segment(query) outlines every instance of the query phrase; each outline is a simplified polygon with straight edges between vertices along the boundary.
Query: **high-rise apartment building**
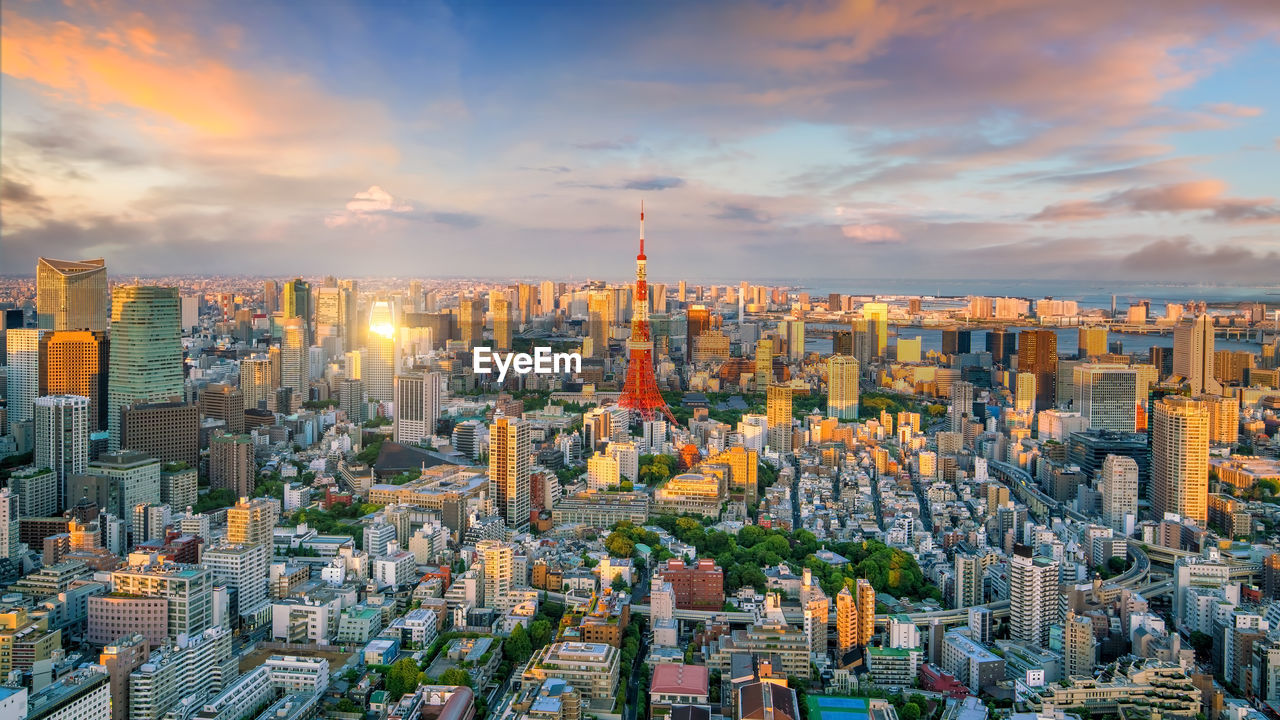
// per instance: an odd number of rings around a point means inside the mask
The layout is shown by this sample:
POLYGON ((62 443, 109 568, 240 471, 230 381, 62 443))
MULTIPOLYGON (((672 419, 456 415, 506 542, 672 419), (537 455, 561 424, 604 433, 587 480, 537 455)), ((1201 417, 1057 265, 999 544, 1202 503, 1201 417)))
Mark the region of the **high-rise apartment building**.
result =
POLYGON ((1015 546, 1010 562, 1010 639, 1037 647, 1048 647, 1050 626, 1058 622, 1058 606, 1059 568, 1057 561, 1036 555, 1030 547, 1019 544, 1015 546))
POLYGON ((1118 532, 1127 533, 1126 518, 1132 518, 1131 522, 1136 523, 1138 505, 1139 471, 1137 463, 1130 457, 1108 454, 1103 462, 1098 485, 1102 500, 1102 514, 1108 526, 1118 532))
POLYGON ((1063 634, 1063 674, 1065 678, 1080 677, 1092 678, 1096 657, 1097 642, 1094 635, 1093 622, 1089 617, 1069 612, 1064 623, 1063 634))
POLYGON ((859 578, 856 583, 857 619, 856 642, 859 647, 864 647, 868 646, 875 633, 875 623, 876 593, 869 580, 865 578, 859 578))
POLYGON ((17 558, 20 542, 20 497, 8 488, 0 488, 0 558, 17 558))
POLYGON ((1202 314, 1193 319, 1181 322, 1174 328, 1173 375, 1178 376, 1190 386, 1192 394, 1222 394, 1222 386, 1215 378, 1214 368, 1215 358, 1215 340, 1214 327, 1208 315, 1202 314))
POLYGON ((57 479, 56 513, 68 507, 66 492, 68 476, 85 473, 89 459, 90 403, 88 398, 74 395, 51 395, 36 399, 34 407, 34 433, 35 439, 34 462, 37 467, 52 469, 57 479))
POLYGON ((1135 432, 1140 381, 1138 371, 1127 365, 1095 363, 1086 363, 1073 367, 1073 409, 1079 412, 1085 420, 1088 429, 1109 430, 1120 432, 1135 432))
POLYGON ((20 500, 20 515, 25 518, 52 518, 60 515, 60 499, 61 489, 64 485, 52 469, 38 465, 14 470, 9 480, 9 489, 18 495, 20 500))
POLYGON ((179 641, 175 645, 154 651, 142 665, 129 675, 129 720, 159 720, 164 717, 194 717, 203 709, 206 701, 238 677, 238 657, 233 654, 231 632, 223 628, 212 627, 205 631, 179 641))
POLYGON ((837 659, 841 658, 852 650, 857 644, 857 606, 855 598, 846 585, 837 594, 835 599, 836 617, 836 653, 837 659))
POLYGON ((265 409, 269 398, 273 390, 271 365, 269 357, 264 354, 257 354, 240 360, 240 389, 243 396, 244 409, 265 409))
POLYGON ((858 419, 859 393, 859 378, 860 370, 858 361, 855 357, 843 355, 833 355, 828 361, 828 399, 827 416, 841 420, 854 420, 858 419))
POLYGON ((770 446, 775 452, 788 453, 792 451, 792 391, 790 387, 779 385, 770 385, 767 390, 766 409, 769 436, 768 441, 770 446))
POLYGON ((957 552, 954 558, 954 593, 953 602, 955 608, 964 608, 982 604, 984 595, 983 590, 983 577, 984 569, 980 557, 973 553, 957 552))
POLYGON ((251 435, 217 433, 210 439, 209 478, 211 488, 222 488, 231 490, 238 497, 247 497, 252 495, 256 478, 256 465, 253 441, 251 435))
POLYGON ((489 477, 500 515, 510 528, 522 530, 528 527, 531 506, 530 493, 531 449, 530 426, 522 420, 499 415, 490 427, 489 477))
POLYGON ((433 372, 402 374, 395 376, 394 428, 392 433, 396 443, 417 444, 432 437, 442 408, 444 379, 442 374, 433 372))
POLYGON ((1203 403, 1182 396, 1170 395, 1160 399, 1152 408, 1151 493, 1152 509, 1158 519, 1166 513, 1174 513, 1205 527, 1207 523, 1208 472, 1210 423, 1209 414, 1203 403))
POLYGON ((37 261, 37 291, 36 295, 37 327, 49 330, 82 330, 105 331, 107 327, 107 280, 105 260, 100 258, 80 261, 55 260, 41 257, 37 261))
POLYGON ((514 546, 506 542, 497 540, 480 540, 476 546, 477 553, 484 565, 483 578, 484 607, 499 607, 501 602, 514 587, 514 546))
POLYGON ((108 411, 109 450, 120 449, 122 409, 138 403, 165 402, 183 398, 183 354, 179 296, 176 288, 133 285, 113 288, 111 314, 111 335, 109 352, 108 411))
POLYGON ((91 431, 107 430, 107 397, 109 348, 106 331, 49 331, 40 338, 38 395, 78 395, 88 398, 90 404, 89 419, 91 431))
POLYGON ((268 615, 270 610, 268 587, 272 548, 265 544, 221 544, 204 550, 201 554, 201 563, 211 571, 215 582, 235 591, 233 612, 240 617, 252 620, 268 615))
POLYGON ((238 503, 227 510, 227 541, 233 544, 272 544, 274 529, 279 517, 279 508, 277 503, 265 498, 249 499, 242 497, 238 503))
POLYGON ((1054 407, 1058 369, 1057 334, 1051 330, 1026 329, 1018 333, 1018 373, 1029 372, 1035 376, 1036 392, 1035 410, 1046 410, 1054 407))
POLYGON ((310 361, 306 326, 301 317, 289 317, 284 324, 280 349, 281 363, 280 387, 292 390, 292 403, 294 407, 278 410, 282 412, 290 412, 309 398, 310 380, 310 361))

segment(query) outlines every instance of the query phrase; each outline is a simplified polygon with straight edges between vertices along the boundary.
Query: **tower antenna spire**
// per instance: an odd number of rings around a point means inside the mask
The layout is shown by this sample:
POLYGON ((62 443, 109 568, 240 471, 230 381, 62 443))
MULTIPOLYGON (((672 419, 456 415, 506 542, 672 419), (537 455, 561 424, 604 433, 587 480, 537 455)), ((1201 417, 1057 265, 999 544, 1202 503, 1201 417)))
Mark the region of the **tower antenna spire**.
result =
POLYGON ((640 205, 640 256, 644 257, 644 243, 645 239, 644 226, 644 201, 642 198, 640 205))

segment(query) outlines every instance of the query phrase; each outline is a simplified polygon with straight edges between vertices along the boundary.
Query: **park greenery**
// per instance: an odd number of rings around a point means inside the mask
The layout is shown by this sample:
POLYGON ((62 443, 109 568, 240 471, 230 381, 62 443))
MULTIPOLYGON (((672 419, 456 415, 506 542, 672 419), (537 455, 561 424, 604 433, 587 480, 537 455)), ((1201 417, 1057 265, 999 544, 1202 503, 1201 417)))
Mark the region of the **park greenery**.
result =
POLYGON ((193 511, 197 513, 203 513, 233 506, 238 501, 235 492, 226 488, 214 488, 199 496, 196 503, 193 507, 193 511))
MULTIPOLYGON (((767 584, 764 568, 785 564, 798 573, 804 568, 811 569, 816 580, 828 595, 833 596, 846 586, 852 586, 858 578, 867 578, 878 592, 905 599, 941 598, 941 590, 927 582, 915 558, 909 553, 874 540, 829 543, 826 548, 847 559, 848 563, 839 566, 828 564, 814 555, 821 547, 815 536, 806 529, 790 532, 747 525, 736 534, 707 529, 697 518, 659 515, 651 518, 651 523, 669 532, 678 540, 696 548, 699 556, 713 558, 724 572, 724 589, 728 595, 748 586, 764 592, 767 584)), ((657 548, 657 534, 627 522, 617 523, 605 541, 606 550, 613 556, 635 557, 637 543, 657 548)))
POLYGON ((659 486, 675 475, 678 467, 678 460, 674 456, 645 454, 639 458, 639 482, 654 487, 659 486))

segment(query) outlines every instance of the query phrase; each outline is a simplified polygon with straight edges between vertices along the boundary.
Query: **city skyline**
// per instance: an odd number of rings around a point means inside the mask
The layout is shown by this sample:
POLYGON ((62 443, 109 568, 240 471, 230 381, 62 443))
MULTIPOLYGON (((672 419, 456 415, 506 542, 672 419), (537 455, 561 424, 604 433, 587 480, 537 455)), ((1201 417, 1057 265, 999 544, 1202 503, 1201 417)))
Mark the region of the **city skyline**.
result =
POLYGON ((635 244, 634 207, 646 199, 654 278, 805 280, 825 276, 969 279, 1019 278, 1264 283, 1280 277, 1279 194, 1265 168, 1280 150, 1265 69, 1276 64, 1280 12, 1270 3, 1243 0, 1207 8, 1193 3, 1128 3, 1060 11, 1048 3, 948 3, 506 7, 491 4, 431 5, 410 12, 376 4, 327 4, 300 18, 287 7, 88 5, 6 7, 3 26, 3 234, 0 275, 28 275, 38 257, 106 257, 115 277, 193 273, 441 277, 628 277, 618 252, 635 244))

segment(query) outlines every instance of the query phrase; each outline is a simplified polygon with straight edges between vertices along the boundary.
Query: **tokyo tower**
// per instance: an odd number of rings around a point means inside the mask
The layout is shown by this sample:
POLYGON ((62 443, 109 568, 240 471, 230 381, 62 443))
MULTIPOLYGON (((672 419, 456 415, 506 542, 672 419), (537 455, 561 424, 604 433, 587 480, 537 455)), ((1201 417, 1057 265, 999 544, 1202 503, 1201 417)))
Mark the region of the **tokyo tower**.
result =
POLYGON ((642 201, 640 215, 640 250, 636 260, 636 277, 633 300, 633 314, 630 337, 627 344, 629 358, 624 387, 618 401, 619 406, 629 409, 643 421, 651 421, 663 416, 673 425, 679 425, 656 386, 656 374, 653 361, 653 346, 648 316, 648 293, 646 275, 646 256, 644 250, 644 210, 642 201))

